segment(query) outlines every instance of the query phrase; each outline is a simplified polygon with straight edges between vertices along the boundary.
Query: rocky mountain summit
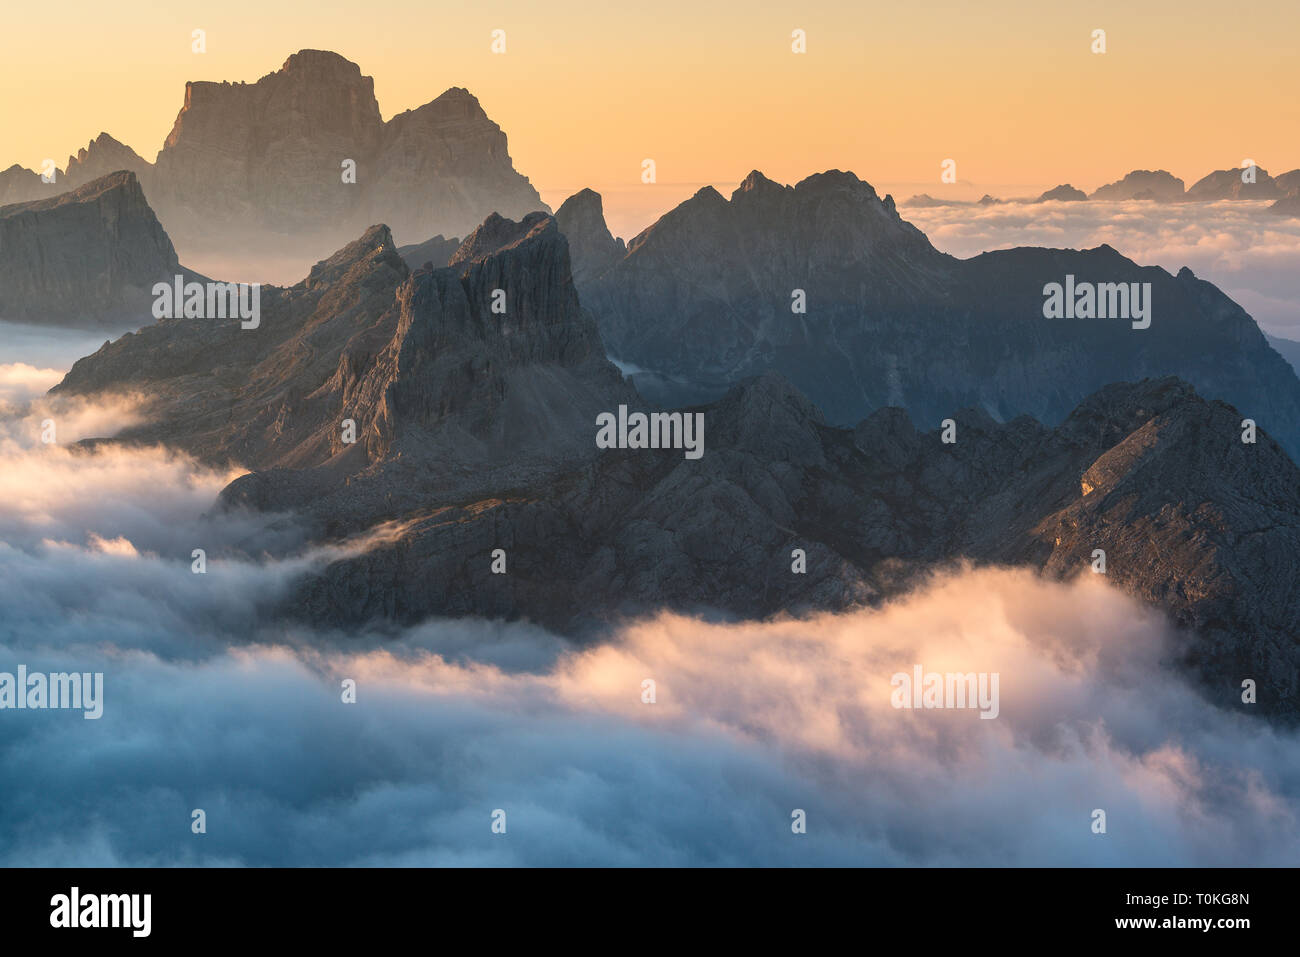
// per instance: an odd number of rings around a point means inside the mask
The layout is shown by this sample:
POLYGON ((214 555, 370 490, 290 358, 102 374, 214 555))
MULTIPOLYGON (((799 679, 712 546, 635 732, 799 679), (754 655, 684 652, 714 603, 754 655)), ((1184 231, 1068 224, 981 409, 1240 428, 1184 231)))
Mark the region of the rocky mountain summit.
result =
POLYGON ((263 287, 260 328, 245 331, 236 320, 168 319, 117 340, 75 363, 55 393, 140 392, 150 395, 149 423, 122 433, 122 441, 163 442, 212 463, 238 462, 260 469, 320 469, 322 481, 395 462, 424 471, 423 485, 499 460, 522 468, 533 445, 543 466, 561 452, 590 453, 588 422, 609 404, 635 396, 605 356, 593 318, 580 307, 570 273, 568 245, 548 213, 535 213, 516 223, 494 214, 469 235, 445 269, 410 268, 402 261, 388 227, 378 224, 314 269, 293 288, 263 287), (343 441, 344 419, 354 422, 356 442, 343 441))
POLYGON ((54 198, 109 174, 125 170, 136 174, 137 178, 144 176, 151 170, 151 165, 132 150, 106 133, 101 133, 74 156, 69 156, 65 169, 54 167, 51 159, 51 180, 47 183, 40 173, 26 169, 16 164, 0 172, 0 206, 54 198))
POLYGON ((568 198, 555 213, 556 222, 571 244, 575 280, 580 281, 599 273, 626 254, 626 245, 622 239, 615 239, 609 231, 604 218, 602 197, 591 189, 584 189, 568 198))
POLYGON ((40 174, 32 170, 24 168, 17 164, 13 164, 8 168, 0 171, 0 206, 29 202, 40 199, 50 198, 64 191, 62 184, 56 189, 53 184, 44 183, 40 174))
POLYGON ((179 265, 174 247, 147 202, 135 174, 121 170, 51 198, 0 207, 0 318, 90 325, 128 321, 151 322, 152 287, 157 281, 172 282, 175 275, 193 275, 179 265))
POLYGON ((454 87, 424 106, 382 121, 371 78, 355 64, 332 52, 304 50, 288 58, 282 68, 252 84, 188 82, 185 103, 157 159, 155 175, 145 184, 162 217, 184 245, 194 232, 209 230, 318 236, 331 244, 373 222, 385 221, 399 238, 415 242, 434 234, 464 235, 492 211, 514 216, 545 208, 533 186, 512 168, 505 135, 468 91, 454 87), (355 183, 344 182, 347 162, 355 165, 355 183))
MULTIPOLYGON (((788 379, 772 371, 738 382, 716 401, 676 412, 704 416, 704 455, 692 460, 676 448, 597 448, 596 418, 621 406, 654 412, 605 358, 600 335, 571 278, 570 246, 554 218, 538 213, 517 221, 489 216, 442 268, 409 270, 385 226, 374 226, 291 288, 266 291, 261 327, 189 319, 167 320, 105 346, 73 367, 56 394, 141 391, 153 396, 144 421, 114 442, 165 442, 212 462, 239 461, 253 469, 222 493, 222 506, 291 512, 304 540, 365 542, 302 581, 279 613, 345 629, 414 622, 432 615, 523 616, 577 637, 605 628, 622 616, 668 608, 745 617, 870 605, 913 586, 935 568, 960 560, 1029 566, 1060 578, 1092 573, 1097 548, 1105 551, 1109 581, 1167 612, 1180 631, 1173 654, 1221 707, 1235 706, 1243 677, 1261 682, 1260 709, 1287 716, 1298 713, 1300 599, 1293 588, 1300 551, 1300 473, 1265 429, 1252 444, 1242 442, 1242 413, 1171 377, 1110 386, 1087 397, 1055 428, 1023 416, 1001 424, 980 408, 952 412, 950 432, 917 430, 901 408, 879 408, 852 428, 835 427, 788 379)), ((828 218, 827 243, 842 229, 872 241, 893 233, 922 244, 881 205, 872 221, 828 218)), ((813 203, 817 200, 753 177, 751 202, 813 203)), ((820 189, 865 193, 865 184, 831 176, 820 189)), ((251 551, 284 548, 279 527, 251 551)), ((704 194, 697 201, 718 215, 727 201, 704 194)), ((882 248, 882 270, 898 262, 882 248)))
POLYGON ((228 256, 245 253, 316 258, 356 237, 369 223, 386 222, 403 242, 418 242, 434 234, 465 235, 492 211, 513 217, 547 208, 527 179, 513 169, 505 134, 467 90, 453 87, 423 106, 382 121, 372 79, 344 57, 328 51, 303 50, 290 56, 280 69, 252 83, 188 81, 182 107, 153 164, 103 132, 47 184, 36 174, 16 166, 0 174, 0 203, 49 198, 110 172, 127 169, 137 175, 158 217, 185 255, 228 256))
POLYGON ((66 188, 74 189, 108 174, 124 170, 134 173, 138 179, 147 178, 153 167, 129 147, 121 143, 108 134, 102 132, 74 156, 69 156, 63 176, 66 188))
POLYGON ((713 401, 741 380, 769 370, 784 374, 838 425, 850 426, 882 406, 904 406, 918 423, 934 425, 959 407, 980 407, 1001 422, 1025 413, 1049 424, 1062 421, 1082 399, 1107 383, 1175 373, 1209 396, 1226 399, 1268 428, 1294 454, 1300 453, 1300 381, 1244 310, 1185 268, 1175 276, 1159 268, 1138 266, 1108 246, 1087 250, 1016 248, 959 260, 937 251, 922 233, 900 217, 892 201, 850 173, 832 171, 783 187, 754 171, 729 199, 706 187, 629 242, 625 256, 584 261, 578 253, 604 240, 588 222, 573 240, 581 300, 596 314, 610 357, 638 371, 634 380, 641 393, 665 405, 713 401), (1144 327, 1117 297, 1111 318, 1045 318, 1045 290, 1068 283, 1079 288, 1122 284, 1126 294, 1149 295, 1149 327, 1144 327))

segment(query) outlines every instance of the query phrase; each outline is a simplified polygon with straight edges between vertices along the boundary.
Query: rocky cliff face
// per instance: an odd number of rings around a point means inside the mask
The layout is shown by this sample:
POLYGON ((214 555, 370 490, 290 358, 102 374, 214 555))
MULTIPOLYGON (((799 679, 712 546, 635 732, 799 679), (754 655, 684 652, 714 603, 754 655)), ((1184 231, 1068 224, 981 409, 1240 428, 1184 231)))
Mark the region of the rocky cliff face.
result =
POLYGON ((117 172, 52 198, 0 207, 0 318, 92 324, 128 320, 151 321, 152 285, 183 272, 172 244, 150 208, 133 172, 117 172))
POLYGON ((486 116, 477 99, 465 89, 452 88, 422 107, 395 116, 382 128, 378 152, 370 169, 363 202, 371 221, 386 221, 398 237, 418 240, 436 232, 464 236, 492 212, 516 218, 533 211, 548 210, 529 181, 514 170, 508 151, 506 134, 486 116))
POLYGON ((374 222, 386 222, 400 240, 417 241, 434 234, 464 235, 492 211, 515 217, 544 207, 535 189, 512 168, 505 135, 467 91, 453 88, 427 105, 382 122, 371 79, 357 65, 332 52, 305 50, 290 56, 281 69, 253 83, 188 82, 185 103, 145 185, 161 217, 183 248, 190 244, 213 246, 214 234, 226 248, 275 235, 296 246, 330 249, 374 222), (344 161, 355 163, 355 183, 344 182, 344 161))
POLYGON ((0 173, 0 205, 49 198, 120 169, 135 173, 158 216, 186 256, 228 260, 260 255, 309 262, 345 244, 373 223, 384 222, 405 242, 418 242, 433 234, 465 235, 492 212, 515 217, 546 209, 534 187, 513 168, 505 135, 468 91, 455 87, 421 107, 382 121, 371 77, 362 75, 359 66, 331 52, 304 50, 289 57, 281 68, 253 83, 187 82, 184 103, 154 165, 104 132, 94 139, 46 184, 37 173, 15 166, 0 173), (345 162, 356 172, 345 182, 345 162))
MULTIPOLYGON (((314 228, 331 219, 350 227, 360 201, 359 190, 346 188, 341 180, 341 163, 348 158, 360 163, 374 155, 382 125, 371 78, 362 76, 359 67, 334 54, 304 51, 290 57, 280 70, 252 83, 187 82, 184 105, 157 158, 152 194, 162 217, 183 238, 192 228, 228 229, 239 223, 255 224, 260 229, 288 233, 314 228)), ((366 171, 358 170, 358 184, 366 171)))
POLYGON ((340 398, 354 368, 371 363, 397 326, 396 291, 409 276, 386 226, 376 226, 329 258, 317 264, 305 280, 288 289, 269 286, 261 288, 261 322, 256 329, 242 329, 239 320, 165 319, 103 346, 97 353, 77 361, 55 392, 78 394, 124 390, 151 395, 152 422, 122 438, 170 444, 212 463, 238 462, 261 468, 323 464, 332 456, 342 414, 340 398))
POLYGON ((1025 413, 1049 423, 1060 422, 1082 398, 1108 383, 1167 373, 1181 375, 1208 396, 1225 398, 1268 427, 1294 453, 1300 453, 1300 379, 1270 348, 1252 319, 1218 290, 1184 270, 1175 277, 1158 268, 1141 268, 1107 246, 1085 251, 1022 248, 986 254, 962 261, 940 253, 869 186, 848 173, 824 173, 787 188, 754 174, 727 200, 711 189, 703 190, 630 242, 626 256, 579 282, 583 302, 595 312, 611 356, 638 369, 635 381, 642 393, 665 404, 710 401, 740 380, 767 370, 780 371, 810 397, 834 424, 850 425, 881 406, 904 406, 918 423, 936 424, 960 407, 977 406, 1003 422, 1025 413), (1045 286, 1066 283, 1069 275, 1079 284, 1151 284, 1150 327, 1134 330, 1131 319, 1044 318, 1045 286))
POLYGON ((125 388, 153 395, 150 423, 122 434, 122 440, 170 443, 210 462, 239 462, 259 469, 315 467, 352 474, 393 461, 425 470, 420 485, 498 460, 513 468, 533 459, 541 467, 593 448, 588 426, 597 413, 634 395, 605 356, 593 318, 580 307, 570 273, 567 243, 548 214, 534 213, 519 223, 492 215, 464 241, 448 268, 410 270, 399 256, 388 227, 378 225, 313 269, 307 279, 288 289, 262 289, 262 323, 257 330, 242 330, 238 322, 203 319, 166 320, 109 344, 74 365, 56 392, 82 394, 125 388), (355 422, 357 442, 343 442, 342 421, 355 422))

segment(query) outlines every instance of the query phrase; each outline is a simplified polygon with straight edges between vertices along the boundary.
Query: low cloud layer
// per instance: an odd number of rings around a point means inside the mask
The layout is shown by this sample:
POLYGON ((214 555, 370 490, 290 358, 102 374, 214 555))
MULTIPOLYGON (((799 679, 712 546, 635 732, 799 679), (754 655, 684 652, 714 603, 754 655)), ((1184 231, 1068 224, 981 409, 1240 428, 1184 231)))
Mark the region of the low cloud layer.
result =
POLYGON ((327 634, 277 622, 269 614, 301 577, 358 543, 274 560, 243 547, 274 528, 291 541, 292 517, 214 512, 215 495, 237 473, 210 470, 165 449, 76 448, 75 440, 115 432, 140 414, 130 396, 97 404, 16 395, 0 426, 0 670, 104 672, 104 716, 90 722, 74 711, 0 711, 0 752, 8 788, 0 813, 0 863, 54 865, 239 864, 1287 864, 1300 852, 1300 744, 1294 735, 1211 707, 1163 665, 1166 623, 1093 577, 1063 586, 1011 569, 952 569, 912 595, 878 610, 765 623, 717 623, 668 614, 624 626, 601 643, 579 648, 530 624, 435 620, 401 633, 327 634), (999 673, 998 718, 984 721, 976 710, 898 710, 892 706, 890 676, 919 664, 926 670, 999 673), (207 834, 190 833, 192 809, 206 811, 207 834), (207 574, 192 574, 191 550, 207 552, 207 574), (491 833, 492 811, 506 811, 507 833, 491 833), (1106 810, 1107 834, 1091 832, 1095 808, 1106 810), (791 833, 793 810, 806 812, 807 834, 791 833), (357 682, 356 704, 341 701, 343 679, 357 682), (41 441, 46 420, 57 423, 57 442, 41 441), (655 681, 655 703, 641 700, 646 679, 655 681))
POLYGON ((626 625, 601 643, 579 648, 528 624, 436 620, 398 635, 316 634, 270 621, 267 612, 299 576, 331 556, 318 551, 280 562, 239 551, 239 540, 268 517, 208 514, 226 478, 159 450, 76 452, 19 441, 26 425, 10 422, 0 505, 0 670, 104 672, 104 717, 88 722, 78 712, 0 710, 0 761, 5 766, 6 798, 0 808, 0 863, 56 865, 232 864, 281 865, 1286 864, 1300 853, 1300 741, 1259 721, 1212 708, 1163 665, 1165 622, 1091 576, 1067 586, 1008 569, 954 569, 883 609, 767 623, 712 623, 670 614, 626 625), (999 717, 983 721, 976 710, 899 710, 892 707, 890 677, 920 664, 928 671, 998 672, 999 717), (191 574, 189 548, 196 540, 213 543, 207 575, 191 574), (194 808, 206 811, 207 834, 190 833, 194 808), (1092 811, 1106 810, 1107 834, 1092 833, 1092 811), (791 833, 793 810, 806 812, 807 834, 791 833), (493 810, 506 811, 507 833, 491 833, 493 810), (356 681, 356 704, 340 700, 346 678, 356 681), (656 702, 642 703, 644 680, 655 681, 656 702))
POLYGON ((1300 283, 1300 219, 1269 214, 1266 202, 1224 202, 1206 204, 1104 203, 1100 202, 1007 204, 984 206, 900 207, 901 215, 926 233, 937 248, 963 258, 989 250, 1026 246, 1089 248, 1105 243, 1142 265, 1159 265, 1172 272, 1188 265, 1198 277, 1213 282, 1250 313, 1265 331, 1284 338, 1300 339, 1300 283))

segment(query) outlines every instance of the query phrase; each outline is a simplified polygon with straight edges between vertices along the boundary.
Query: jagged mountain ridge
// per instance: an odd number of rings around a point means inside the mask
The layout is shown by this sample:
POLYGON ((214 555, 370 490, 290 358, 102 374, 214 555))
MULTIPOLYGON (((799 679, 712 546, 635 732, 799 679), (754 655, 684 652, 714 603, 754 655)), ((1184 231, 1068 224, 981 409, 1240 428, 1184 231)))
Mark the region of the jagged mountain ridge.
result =
MULTIPOLYGON (((263 287, 261 326, 246 331, 234 320, 168 319, 120 338, 74 364, 55 394, 83 394, 116 391, 148 394, 147 423, 120 433, 120 441, 168 443, 213 464, 235 462, 259 469, 320 468, 322 482, 401 459, 444 478, 508 453, 518 465, 533 430, 557 431, 546 415, 573 416, 575 403, 584 424, 607 397, 634 395, 605 356, 593 318, 580 308, 569 270, 567 243, 548 214, 535 213, 518 223, 493 215, 465 240, 448 268, 410 270, 399 254, 388 227, 379 224, 317 267, 295 287, 263 287), (443 450, 432 460, 424 449, 443 433, 455 435, 455 454, 443 450), (341 423, 347 417, 356 423, 356 443, 343 443, 341 423), (504 292, 504 313, 492 311, 496 290, 504 292)), ((587 452, 586 439, 564 443, 587 452)))
MULTIPOLYGON (((699 462, 651 452, 607 452, 541 486, 509 486, 472 495, 437 494, 392 515, 393 538, 302 583, 291 610, 318 623, 413 622, 430 615, 524 616, 570 633, 662 608, 750 617, 873 604, 915 586, 930 570, 959 559, 1032 567, 1058 578, 1090 573, 1097 548, 1107 551, 1109 581, 1168 614, 1183 630, 1174 654, 1224 707, 1238 703, 1241 679, 1266 674, 1270 713, 1296 713, 1300 658, 1296 547, 1300 544, 1300 474, 1275 441, 1242 445, 1236 409, 1202 400, 1185 384, 1171 378, 1110 387, 1085 402, 1059 429, 1048 429, 1026 418, 999 425, 975 409, 957 413, 958 443, 944 446, 938 432, 917 433, 900 410, 882 410, 852 431, 826 426, 816 408, 778 375, 742 382, 714 405, 703 407, 710 449, 699 462), (496 547, 510 555, 510 574, 492 576, 488 558, 496 547), (795 547, 807 554, 807 575, 790 572, 795 547)), ((335 497, 323 505, 332 514, 349 501, 335 497)))
MULTIPOLYGON (((626 254, 603 267, 577 264, 582 301, 595 312, 611 357, 639 370, 635 382, 645 395, 665 404, 709 401, 743 378, 771 369, 787 376, 838 424, 851 425, 878 407, 905 406, 918 423, 935 425, 957 408, 979 405, 1003 421, 1025 413, 1048 423, 1059 422, 1086 396, 1107 383, 1167 374, 1183 376, 1205 394, 1230 401, 1270 429, 1294 453, 1300 450, 1300 381, 1241 307, 1184 268, 1175 277, 1158 268, 1138 266, 1107 246, 1085 251, 1017 248, 959 260, 941 253, 885 199, 851 173, 821 173, 792 186, 780 186, 754 171, 729 200, 707 187, 629 242, 626 254), (1127 320, 1045 319, 1044 285, 1065 282, 1068 274, 1079 283, 1151 283, 1153 306, 1151 327, 1137 331, 1127 320), (797 289, 806 296, 806 314, 792 310, 797 289)), ((571 236, 574 250, 587 249, 593 240, 571 236)))
POLYGON ((1000 425, 980 409, 954 412, 957 442, 945 445, 938 431, 918 432, 902 409, 881 408, 851 429, 828 425, 816 405, 775 372, 745 380, 705 407, 705 455, 690 461, 678 450, 596 449, 594 415, 623 403, 649 410, 605 359, 594 320, 581 304, 570 275, 568 243, 551 217, 537 214, 517 223, 493 217, 467 238, 447 268, 409 271, 385 226, 374 227, 290 289, 269 291, 261 330, 201 320, 168 320, 112 343, 74 366, 56 394, 144 389, 156 396, 146 422, 112 441, 168 443, 216 462, 236 457, 255 469, 224 490, 223 505, 294 511, 309 540, 328 541, 385 530, 369 547, 301 581, 282 613, 339 628, 416 621, 431 615, 526 617, 577 636, 624 616, 668 608, 750 617, 871 604, 913 586, 930 570, 960 559, 1031 566, 1052 575, 1088 574, 1094 548, 1107 550, 1110 581, 1167 612, 1184 629, 1175 653, 1221 706, 1237 702, 1241 678, 1263 675, 1270 713, 1296 713, 1300 601, 1293 586, 1300 543, 1300 473, 1265 429, 1254 446, 1241 443, 1240 412, 1171 377, 1108 387, 1087 398, 1055 429, 1024 416, 1000 425), (500 547, 509 557, 509 574, 490 573, 490 553, 500 547), (339 425, 347 417, 357 424, 357 443, 341 443, 339 425), (807 552, 807 574, 790 572, 794 548, 807 552), (491 311, 496 289, 506 290, 507 313, 491 311))

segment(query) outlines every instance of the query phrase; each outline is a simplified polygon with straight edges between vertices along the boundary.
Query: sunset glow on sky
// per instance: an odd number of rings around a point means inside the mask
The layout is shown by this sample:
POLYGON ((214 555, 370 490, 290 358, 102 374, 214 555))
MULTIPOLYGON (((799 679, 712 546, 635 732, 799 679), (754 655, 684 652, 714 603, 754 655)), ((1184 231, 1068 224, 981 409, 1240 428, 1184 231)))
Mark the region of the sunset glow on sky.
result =
POLYGON ((384 118, 427 102, 452 85, 467 87, 508 135, 513 162, 553 207, 584 185, 603 191, 614 231, 628 235, 707 182, 728 191, 754 167, 785 183, 828 168, 851 169, 884 191, 969 196, 1069 182, 1088 191, 1135 168, 1165 168, 1188 182, 1251 158, 1275 174, 1300 166, 1300 117, 1294 39, 1300 26, 1300 6, 1274 0, 1233 8, 1202 2, 1047 4, 1016 0, 993 12, 965 3, 698 4, 669 0, 615 7, 593 2, 451 4, 392 2, 382 8, 330 0, 289 11, 246 0, 215 4, 138 4, 127 10, 74 0, 53 13, 41 4, 11 5, 0 41, 0 169, 15 162, 36 170, 47 156, 62 164, 103 129, 153 161, 182 104, 185 80, 256 81, 301 48, 333 49, 372 75, 384 118), (641 189, 641 161, 655 159, 659 185, 641 189), (940 185, 940 162, 957 161, 958 186, 940 185), (489 49, 492 29, 506 30, 507 52, 498 56, 489 49), (195 27, 207 32, 207 53, 191 53, 190 36, 195 27), (1106 29, 1107 53, 1090 53, 1092 30, 1106 29), (807 33, 807 53, 791 53, 791 32, 807 33))

